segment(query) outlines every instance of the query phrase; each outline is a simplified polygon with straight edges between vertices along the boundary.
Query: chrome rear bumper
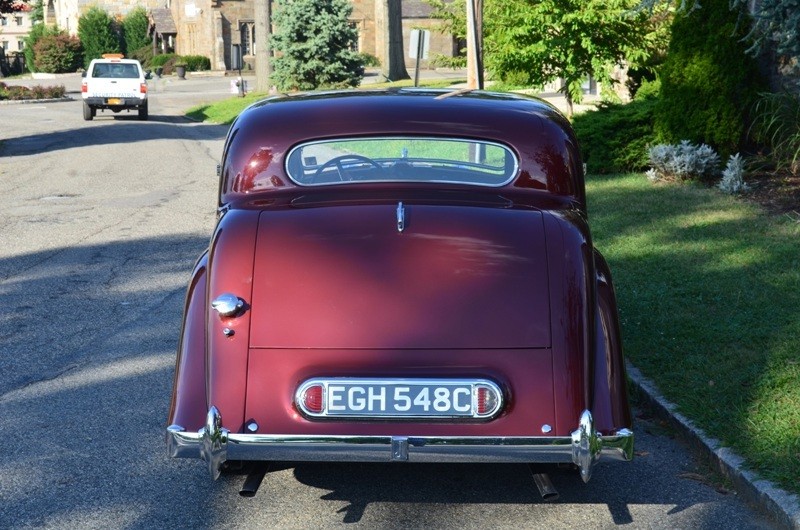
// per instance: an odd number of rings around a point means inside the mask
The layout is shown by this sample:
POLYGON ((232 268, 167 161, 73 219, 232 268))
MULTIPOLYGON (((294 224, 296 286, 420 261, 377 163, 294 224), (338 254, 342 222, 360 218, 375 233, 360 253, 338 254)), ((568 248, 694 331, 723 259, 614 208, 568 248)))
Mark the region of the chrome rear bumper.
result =
POLYGON ((208 413, 205 427, 198 432, 187 432, 182 426, 172 425, 167 428, 166 439, 169 456, 179 458, 202 458, 208 465, 212 478, 216 479, 225 460, 286 461, 404 462, 472 463, 574 463, 578 468, 585 483, 589 480, 594 462, 602 458, 630 461, 633 456, 633 433, 627 429, 622 429, 612 436, 601 436, 595 430, 590 411, 583 411, 578 428, 568 437, 431 437, 375 436, 276 435, 231 433, 222 427, 219 412, 212 406, 208 413))

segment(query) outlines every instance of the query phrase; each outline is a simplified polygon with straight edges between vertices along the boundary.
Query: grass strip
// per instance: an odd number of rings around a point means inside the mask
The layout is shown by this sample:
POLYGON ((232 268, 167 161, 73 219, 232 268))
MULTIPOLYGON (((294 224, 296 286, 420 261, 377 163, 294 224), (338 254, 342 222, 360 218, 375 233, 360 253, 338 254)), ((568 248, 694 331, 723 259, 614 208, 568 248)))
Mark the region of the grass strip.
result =
POLYGON ((686 415, 712 436, 744 457, 751 468, 788 490, 800 495, 800 354, 800 223, 786 216, 769 216, 757 207, 710 189, 694 185, 652 184, 641 174, 591 176, 586 183, 594 243, 610 262, 618 295, 626 356, 686 415))

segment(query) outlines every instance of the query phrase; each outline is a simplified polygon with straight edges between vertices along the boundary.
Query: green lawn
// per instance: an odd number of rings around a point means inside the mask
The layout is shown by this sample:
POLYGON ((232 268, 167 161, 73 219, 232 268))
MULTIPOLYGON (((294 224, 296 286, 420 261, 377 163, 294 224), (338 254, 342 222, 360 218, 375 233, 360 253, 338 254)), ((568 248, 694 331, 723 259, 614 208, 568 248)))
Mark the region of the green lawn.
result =
POLYGON ((588 177, 587 191, 594 242, 610 262, 619 299, 625 354, 685 414, 711 435, 746 458, 750 467, 794 493, 800 493, 800 282, 800 223, 785 216, 769 216, 758 208, 713 190, 689 185, 653 185, 641 174, 588 177))

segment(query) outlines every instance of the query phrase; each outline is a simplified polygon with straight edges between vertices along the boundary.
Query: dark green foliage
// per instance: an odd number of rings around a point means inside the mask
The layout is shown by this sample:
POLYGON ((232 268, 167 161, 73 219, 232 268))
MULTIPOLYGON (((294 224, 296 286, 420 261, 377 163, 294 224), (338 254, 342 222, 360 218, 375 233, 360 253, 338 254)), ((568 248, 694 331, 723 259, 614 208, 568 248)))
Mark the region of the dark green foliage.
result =
POLYGON ((341 88, 358 86, 363 76, 363 59, 354 51, 357 41, 357 30, 350 25, 348 18, 353 10, 348 0, 280 0, 277 4, 273 22, 276 28, 272 38, 272 46, 276 53, 272 80, 280 90, 311 90, 319 88, 341 88))
POLYGON ((34 64, 37 71, 51 73, 66 73, 78 71, 82 63, 82 51, 81 42, 75 37, 69 36, 65 34, 45 35, 36 43, 34 51, 34 64))
POLYGON ((653 116, 657 100, 653 97, 644 97, 625 104, 605 104, 595 111, 575 116, 573 120, 573 127, 577 135, 581 152, 589 173, 615 173, 644 170, 648 165, 648 148, 656 143, 653 128, 653 116))
POLYGON ((30 13, 30 18, 33 24, 42 23, 44 22, 44 4, 43 0, 35 0, 32 6, 32 9, 30 13))
POLYGON ((769 149, 768 160, 777 170, 786 170, 796 175, 800 173, 800 95, 787 92, 779 93, 765 93, 760 95, 755 107, 753 129, 755 139, 769 149))
POLYGON ((128 50, 127 57, 128 57, 139 61, 145 69, 151 69, 151 63, 154 57, 151 45, 147 45, 133 51, 128 50))
POLYGON ((149 23, 146 10, 142 7, 138 7, 127 14, 122 23, 125 48, 124 51, 129 57, 135 51, 152 44, 151 40, 148 36, 149 23))
POLYGON ((84 49, 84 66, 87 68, 92 59, 100 58, 105 53, 120 53, 121 47, 118 30, 114 21, 106 12, 97 6, 93 6, 79 18, 78 27, 78 35, 84 49))
POLYGON ((676 17, 667 57, 660 71, 661 97, 656 110, 655 128, 660 142, 675 144, 683 140, 711 145, 725 158, 741 149, 746 139, 746 114, 762 85, 755 61, 746 53, 747 45, 743 40, 747 32, 748 13, 729 10, 729 0, 704 0, 701 7, 676 17))
POLYGON ((150 65, 153 68, 162 67, 168 62, 177 56, 173 53, 168 53, 166 54, 161 54, 153 56, 150 65))
POLYGON ((29 33, 24 40, 25 44, 23 51, 27 68, 31 71, 36 71, 35 66, 35 48, 37 43, 43 36, 54 35, 65 33, 56 27, 47 26, 47 25, 39 23, 33 25, 29 33))
POLYGON ((180 59, 185 65, 187 71, 201 71, 210 70, 210 59, 207 57, 199 55, 189 55, 185 56, 181 56, 180 59))

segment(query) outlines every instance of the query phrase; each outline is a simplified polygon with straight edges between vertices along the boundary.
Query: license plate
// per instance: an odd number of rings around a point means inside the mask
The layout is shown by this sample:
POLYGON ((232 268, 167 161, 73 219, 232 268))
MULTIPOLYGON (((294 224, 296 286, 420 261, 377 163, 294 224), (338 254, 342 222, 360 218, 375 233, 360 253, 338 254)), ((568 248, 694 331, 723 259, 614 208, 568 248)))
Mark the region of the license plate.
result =
POLYGON ((123 103, 123 100, 119 98, 110 98, 107 100, 107 104, 112 105, 119 105, 123 103))
POLYGON ((296 401, 300 409, 309 416, 333 418, 442 418, 464 419, 493 417, 502 407, 502 393, 495 383, 482 379, 393 379, 319 378, 307 381, 301 385, 296 394, 296 401))

